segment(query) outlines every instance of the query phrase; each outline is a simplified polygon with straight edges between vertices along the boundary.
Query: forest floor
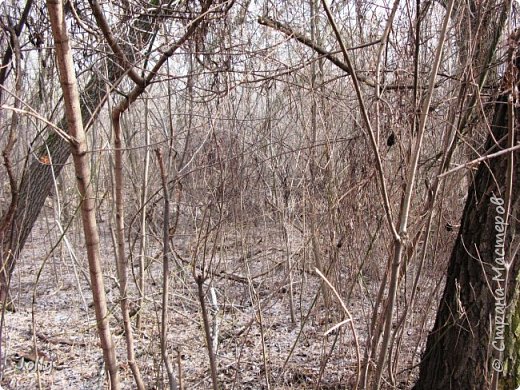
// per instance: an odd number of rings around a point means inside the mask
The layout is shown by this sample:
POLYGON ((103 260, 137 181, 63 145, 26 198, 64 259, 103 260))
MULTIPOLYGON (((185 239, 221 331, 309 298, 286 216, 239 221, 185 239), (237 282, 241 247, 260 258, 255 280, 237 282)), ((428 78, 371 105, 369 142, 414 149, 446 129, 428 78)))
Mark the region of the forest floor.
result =
MULTIPOLYGON (((363 353, 372 301, 366 296, 374 296, 379 284, 377 280, 365 281, 363 289, 358 282, 346 305, 352 315, 356 338, 349 323, 325 336, 326 331, 345 318, 337 299, 332 295, 334 310, 324 310, 322 295, 317 296, 321 280, 311 269, 301 269, 302 239, 293 231, 289 250, 278 234, 264 232, 260 235, 240 233, 240 243, 232 233, 221 235, 211 268, 214 276, 211 283, 204 285, 211 323, 217 320, 219 339, 217 350, 218 377, 221 389, 354 389, 358 367, 358 353, 363 353), (287 255, 295 266, 292 270, 292 286, 294 323, 291 319, 290 301, 291 287, 288 274, 287 255), (211 310, 209 286, 214 288, 218 304, 216 312, 211 310)), ((54 223, 42 219, 35 228, 16 269, 12 292, 17 311, 5 313, 3 336, 4 375, 1 382, 2 389, 106 389, 103 361, 96 330, 92 298, 88 285, 88 271, 85 251, 77 251, 73 260, 64 243, 48 257, 50 233, 58 230, 54 223), (35 369, 35 345, 40 357, 40 370, 35 369)), ((185 389, 211 389, 211 378, 200 304, 190 262, 190 239, 180 232, 174 242, 176 253, 171 272, 170 317, 168 325, 168 344, 170 360, 176 365, 180 362, 185 389)), ((162 270, 160 251, 151 249, 147 280, 147 298, 142 313, 142 328, 135 333, 136 359, 148 389, 167 389, 160 355, 159 329, 162 270)), ((126 348, 118 299, 119 292, 113 264, 112 244, 108 221, 100 224, 107 296, 111 313, 111 325, 117 349, 123 389, 135 388, 131 372, 126 361, 126 348)), ((405 369, 417 363, 424 329, 416 334, 407 334, 400 348, 406 361, 398 362, 401 371, 396 388, 408 388, 417 371, 405 369)), ((136 297, 135 285, 130 274, 132 289, 130 295, 136 297)), ((74 247, 80 247, 81 238, 78 234, 74 247)))

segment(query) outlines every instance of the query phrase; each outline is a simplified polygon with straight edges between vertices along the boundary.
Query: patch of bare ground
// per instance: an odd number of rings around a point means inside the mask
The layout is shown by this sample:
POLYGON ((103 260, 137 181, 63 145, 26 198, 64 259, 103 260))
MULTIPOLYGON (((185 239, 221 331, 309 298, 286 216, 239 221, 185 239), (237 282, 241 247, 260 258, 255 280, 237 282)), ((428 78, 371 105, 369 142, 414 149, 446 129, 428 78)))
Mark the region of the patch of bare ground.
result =
MULTIPOLYGON (((218 378, 223 389, 352 389, 356 381, 358 362, 355 338, 348 323, 325 336, 326 331, 345 318, 337 300, 332 296, 331 310, 324 307, 321 295, 317 295, 321 282, 304 255, 304 237, 297 231, 292 232, 289 251, 275 229, 266 224, 261 228, 262 234, 245 234, 228 227, 220 233, 214 257, 207 260, 206 265, 212 276, 204 285, 211 324, 218 323, 218 344, 217 348, 218 378), (217 310, 211 309, 209 287, 214 288, 218 306, 217 310), (290 321, 290 292, 292 291, 295 321, 290 321), (287 255, 293 267, 291 289, 287 255)), ((91 294, 88 286, 86 254, 80 248, 72 256, 63 242, 49 255, 49 242, 55 242, 58 234, 54 223, 41 220, 17 267, 13 290, 17 311, 5 314, 4 335, 4 374, 1 382, 3 389, 102 389, 106 386, 102 355, 97 336, 91 294), (37 366, 35 348, 39 357, 37 366)), ((168 339, 169 356, 176 365, 180 362, 185 389, 211 389, 208 355, 196 285, 193 276, 193 235, 180 230, 172 242, 175 252, 172 261, 170 308, 168 339)), ((136 332, 136 358, 148 389, 166 389, 164 369, 160 359, 159 329, 162 268, 159 249, 151 249, 148 259, 145 306, 142 310, 142 328, 136 332)), ((124 388, 131 389, 135 387, 130 369, 125 361, 126 355, 113 258, 110 228, 106 222, 101 224, 104 253, 106 290, 111 310, 111 322, 124 388)), ((339 278, 353 279, 344 285, 354 285, 346 304, 352 316, 362 359, 371 311, 379 282, 354 273, 348 270, 338 270, 339 278)), ((414 370, 407 369, 418 362, 418 353, 425 330, 423 326, 405 334, 400 344, 400 356, 406 360, 396 363, 402 368, 396 388, 404 388, 413 378, 414 370)), ((421 291, 417 307, 432 297, 428 292, 435 286, 425 286, 421 291)), ((133 282, 130 294, 134 308, 138 291, 133 282)), ((81 237, 68 237, 77 249, 81 247, 81 237)), ((194 268, 200 270, 201 259, 197 257, 194 268)), ((134 258, 133 275, 139 272, 134 258)), ((346 287, 341 296, 348 296, 346 287)))

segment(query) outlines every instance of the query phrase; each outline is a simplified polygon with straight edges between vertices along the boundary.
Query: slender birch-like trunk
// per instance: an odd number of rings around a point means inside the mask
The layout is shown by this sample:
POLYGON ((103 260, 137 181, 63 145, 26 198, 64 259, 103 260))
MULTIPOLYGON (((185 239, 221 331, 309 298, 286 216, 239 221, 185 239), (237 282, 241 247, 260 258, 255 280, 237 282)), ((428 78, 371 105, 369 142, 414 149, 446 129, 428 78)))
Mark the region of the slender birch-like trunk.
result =
POLYGON ((112 390, 120 390, 120 383, 114 345, 109 327, 108 314, 100 257, 100 248, 99 235, 95 215, 95 200, 91 185, 90 170, 88 162, 87 148, 81 113, 77 81, 75 75, 70 42, 64 17, 62 0, 47 0, 47 5, 50 18, 56 51, 56 56, 60 78, 60 82, 63 92, 67 122, 70 136, 75 140, 70 145, 72 153, 78 188, 81 195, 81 212, 88 259, 97 326, 107 372, 112 390))

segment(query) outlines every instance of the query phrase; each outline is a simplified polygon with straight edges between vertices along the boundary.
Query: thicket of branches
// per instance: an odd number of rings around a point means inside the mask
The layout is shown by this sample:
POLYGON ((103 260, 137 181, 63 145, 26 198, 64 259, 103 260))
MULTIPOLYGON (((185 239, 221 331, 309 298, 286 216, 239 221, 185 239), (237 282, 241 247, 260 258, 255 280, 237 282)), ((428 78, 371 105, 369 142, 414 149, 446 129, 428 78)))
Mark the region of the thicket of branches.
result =
MULTIPOLYGON (((95 324, 89 301, 106 306, 97 318, 110 386, 189 388, 243 388, 248 369, 240 368, 241 359, 255 362, 261 369, 250 369, 256 381, 252 388, 311 388, 408 388, 416 381, 428 334, 434 322, 466 198, 490 132, 495 100, 508 64, 508 38, 516 23, 516 10, 511 1, 471 1, 291 2, 211 1, 69 1, 64 4, 62 33, 69 35, 83 126, 86 131, 86 152, 79 154, 65 107, 49 14, 59 17, 61 3, 6 0, 0 7, 2 67, 0 71, 0 147, 2 151, 0 240, 2 261, 1 294, 4 310, 27 306, 38 314, 43 303, 36 293, 40 274, 50 273, 57 287, 69 278, 77 286, 73 304, 95 324), (96 261, 105 276, 94 282, 93 261, 84 246, 81 210, 86 194, 76 188, 78 173, 68 156, 83 156, 91 174, 86 186, 92 197, 102 247, 96 261), (179 315, 196 318, 190 329, 204 339, 206 375, 196 378, 181 353, 195 345, 181 345, 179 315), (254 354, 227 364, 220 350, 245 343, 254 338, 254 354), (34 227, 45 230, 45 249, 34 258, 22 260, 34 227), (294 333, 281 348, 268 342, 280 323, 294 333), (36 275, 30 287, 19 282, 28 261, 36 275), (320 360, 301 358, 310 341, 320 360), (120 325, 124 340, 115 347, 109 342, 120 325), (131 371, 123 373, 115 360, 128 361, 131 371), (146 353, 134 353, 143 344, 153 344, 146 353), (295 365, 301 367, 299 375, 287 376, 295 365), (226 373, 231 365, 236 369, 229 380, 226 373)), ((9 311, 2 314, 1 371, 9 372, 9 311)), ((40 329, 34 320, 31 329, 36 350, 40 329)))

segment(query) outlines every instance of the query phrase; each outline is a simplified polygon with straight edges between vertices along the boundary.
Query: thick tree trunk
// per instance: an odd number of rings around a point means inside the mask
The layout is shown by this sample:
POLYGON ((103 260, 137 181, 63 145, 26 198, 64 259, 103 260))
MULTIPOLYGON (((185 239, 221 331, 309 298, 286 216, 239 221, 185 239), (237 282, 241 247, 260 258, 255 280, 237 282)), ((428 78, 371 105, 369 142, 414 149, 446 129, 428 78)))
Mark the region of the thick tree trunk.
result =
POLYGON ((520 301, 519 297, 520 293, 520 281, 517 275, 516 282, 516 289, 514 298, 511 303, 512 312, 509 317, 509 331, 507 334, 505 342, 504 361, 503 360, 504 371, 502 376, 498 382, 498 389, 503 390, 518 388, 520 385, 520 301))
MULTIPOLYGON (((21 252, 46 200, 47 196, 51 193, 54 186, 54 177, 59 176, 71 153, 70 146, 65 140, 52 131, 44 142, 33 143, 34 153, 30 154, 28 162, 24 169, 19 186, 18 202, 16 206, 14 217, 0 244, 2 251, 0 279, 0 302, 4 302, 7 294, 10 278, 14 270, 17 258, 21 252), (42 163, 41 157, 48 156, 49 164, 42 163)), ((96 115, 106 96, 106 89, 107 83, 101 71, 98 69, 93 72, 90 80, 81 93, 80 109, 85 124, 90 122, 96 115)), ((109 85, 117 86, 125 72, 118 64, 113 55, 108 61, 107 66, 109 85)), ((144 29, 141 37, 133 37, 146 43, 150 34, 144 29)), ((67 129, 67 122, 64 116, 57 126, 63 129, 67 129)), ((129 53, 128 58, 133 59, 129 53)))
MULTIPOLYGON (((0 243, 1 248, 0 297, 0 302, 4 302, 8 293, 9 280, 15 267, 16 261, 23 248, 44 204, 47 197, 52 191, 54 184, 54 177, 59 176, 71 153, 69 144, 62 138, 52 131, 43 143, 33 142, 34 153, 30 154, 28 162, 24 169, 18 190, 19 194, 14 217, 0 243), (44 156, 48 157, 49 164, 44 164, 40 160, 44 156)), ((96 115, 106 96, 106 90, 107 82, 103 73, 104 63, 101 68, 94 71, 89 82, 81 93, 80 109, 85 124, 90 122, 96 115)), ((124 69, 117 64, 117 59, 110 55, 107 66, 109 85, 116 87, 125 73, 124 69)), ((134 36, 125 48, 128 52, 127 59, 133 61, 131 46, 138 41, 145 46, 152 34, 142 27, 140 36, 134 36)), ((57 126, 63 129, 67 129, 67 122, 64 116, 57 126)), ((148 15, 142 15, 139 20, 148 18, 148 15)))
MULTIPOLYGON (((469 190, 458 236, 450 260, 445 288, 434 327, 429 336, 420 369, 420 377, 414 389, 482 389, 497 388, 498 383, 508 380, 507 390, 520 386, 518 371, 519 359, 519 335, 516 329, 502 325, 512 319, 511 314, 504 317, 505 302, 510 303, 512 298, 517 301, 519 283, 518 276, 519 262, 512 263, 508 277, 503 261, 510 264, 514 259, 519 240, 515 235, 520 226, 520 157, 516 151, 498 156, 480 164, 469 190), (508 225, 504 232, 508 200, 510 204, 508 225), (503 355, 500 350, 505 348, 503 355)), ((505 89, 497 100, 492 125, 492 134, 488 137, 485 154, 490 154, 507 148, 513 134, 515 140, 520 139, 520 127, 514 120, 520 113, 520 109, 510 102, 512 85, 518 85, 517 73, 520 69, 520 58, 515 55, 506 76, 505 89)), ((520 34, 516 33, 513 46, 518 47, 520 34)), ((518 308, 514 318, 518 319, 518 308)))
MULTIPOLYGON (((54 177, 60 174, 71 153, 69 143, 55 133, 51 133, 44 143, 36 151, 37 157, 48 156, 51 164, 44 164, 37 158, 31 156, 27 167, 24 171, 19 188, 19 198, 14 217, 4 241, 0 243, 3 249, 2 270, 0 274, 0 299, 2 303, 6 295, 10 277, 13 271, 18 256, 24 246, 33 226, 36 221, 48 195, 52 190, 54 177)), ((90 82, 82 93, 81 113, 85 123, 89 122, 93 113, 98 105, 103 101, 105 94, 105 85, 101 76, 94 75, 90 82)), ((121 71, 112 64, 109 78, 115 83, 121 75, 121 71)), ((68 128, 64 117, 58 126, 64 129, 68 128)))

